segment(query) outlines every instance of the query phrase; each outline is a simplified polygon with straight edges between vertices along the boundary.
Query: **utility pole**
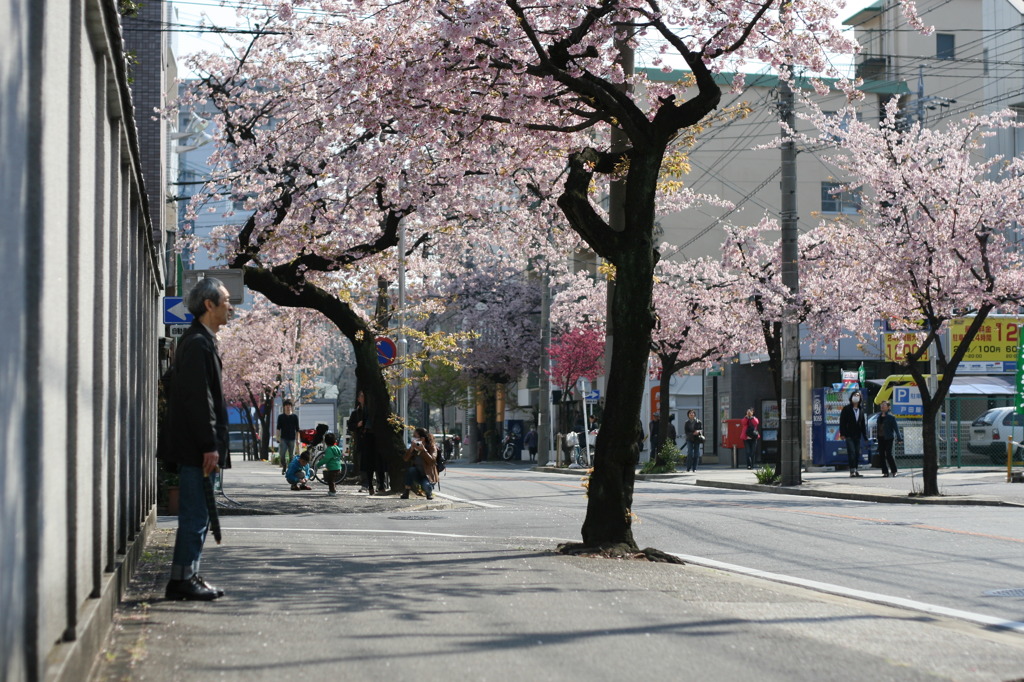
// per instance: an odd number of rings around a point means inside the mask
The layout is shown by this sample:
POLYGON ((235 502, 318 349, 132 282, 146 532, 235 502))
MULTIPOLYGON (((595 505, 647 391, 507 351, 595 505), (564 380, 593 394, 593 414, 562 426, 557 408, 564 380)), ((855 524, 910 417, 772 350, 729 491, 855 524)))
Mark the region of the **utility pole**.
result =
MULTIPOLYGON (((788 317, 782 324, 781 354, 782 358, 782 369, 780 416, 781 421, 780 448, 781 485, 792 486, 801 484, 800 375, 799 323, 788 317)), ((783 285, 789 289, 794 303, 799 290, 797 210, 796 197, 796 147, 793 139, 789 138, 783 142, 781 152, 781 231, 782 251, 781 275, 783 285)), ((779 120, 791 129, 795 126, 794 105, 794 96, 789 82, 780 78, 779 120)))
POLYGON ((541 369, 539 379, 538 446, 537 465, 542 466, 549 464, 552 432, 552 420, 553 412, 551 399, 549 371, 550 367, 550 357, 548 351, 550 347, 551 336, 550 321, 550 279, 545 264, 541 282, 541 316, 540 320, 541 334, 541 369))
MULTIPOLYGON (((609 227, 613 230, 619 232, 625 231, 625 181, 614 180, 610 183, 608 211, 609 227)), ((604 365, 606 378, 605 385, 607 387, 607 375, 610 369, 614 339, 614 333, 612 309, 615 291, 615 283, 613 279, 608 279, 606 289, 606 335, 604 365)), ((627 39, 616 38, 615 43, 625 81, 620 87, 628 93, 632 88, 629 81, 634 72, 635 54, 627 39)), ((611 152, 618 152, 627 150, 629 146, 628 136, 616 127, 611 127, 611 152)))

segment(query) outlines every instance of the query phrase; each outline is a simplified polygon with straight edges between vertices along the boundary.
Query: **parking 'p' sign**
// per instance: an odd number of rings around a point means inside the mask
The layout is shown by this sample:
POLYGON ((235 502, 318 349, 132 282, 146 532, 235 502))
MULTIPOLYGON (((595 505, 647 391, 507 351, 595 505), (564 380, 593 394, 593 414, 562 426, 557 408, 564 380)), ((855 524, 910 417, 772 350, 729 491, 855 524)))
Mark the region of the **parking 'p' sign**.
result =
POLYGON ((380 365, 384 367, 390 366, 395 362, 397 355, 397 347, 393 340, 387 337, 382 336, 375 338, 378 360, 380 365))

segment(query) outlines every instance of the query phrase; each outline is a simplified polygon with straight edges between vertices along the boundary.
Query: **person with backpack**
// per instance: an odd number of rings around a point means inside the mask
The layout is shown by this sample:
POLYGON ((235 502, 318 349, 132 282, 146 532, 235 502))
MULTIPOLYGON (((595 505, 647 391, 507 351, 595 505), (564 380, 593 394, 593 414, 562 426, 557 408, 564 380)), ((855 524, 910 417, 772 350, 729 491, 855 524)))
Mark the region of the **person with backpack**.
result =
POLYGON ((438 484, 438 466, 437 447, 432 435, 424 427, 417 427, 414 431, 414 437, 411 445, 403 456, 403 460, 410 463, 405 476, 405 489, 400 499, 408 499, 414 485, 418 484, 423 490, 427 499, 433 500, 433 485, 438 484))
POLYGON ((747 469, 753 469, 757 443, 760 437, 759 428, 759 420, 754 414, 754 408, 751 407, 746 410, 746 414, 741 420, 742 432, 744 436, 744 441, 747 469))

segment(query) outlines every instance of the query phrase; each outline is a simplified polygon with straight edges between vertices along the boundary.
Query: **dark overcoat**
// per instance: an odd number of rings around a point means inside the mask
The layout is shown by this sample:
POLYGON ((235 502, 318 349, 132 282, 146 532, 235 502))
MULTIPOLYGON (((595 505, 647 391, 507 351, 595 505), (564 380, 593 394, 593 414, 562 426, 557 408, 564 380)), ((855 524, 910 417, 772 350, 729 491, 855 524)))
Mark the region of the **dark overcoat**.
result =
POLYGON ((176 351, 169 405, 168 459, 181 465, 203 466, 203 453, 214 451, 219 453, 219 463, 222 468, 227 465, 228 437, 228 415, 222 387, 222 366, 214 337, 207 328, 195 320, 179 341, 176 351))

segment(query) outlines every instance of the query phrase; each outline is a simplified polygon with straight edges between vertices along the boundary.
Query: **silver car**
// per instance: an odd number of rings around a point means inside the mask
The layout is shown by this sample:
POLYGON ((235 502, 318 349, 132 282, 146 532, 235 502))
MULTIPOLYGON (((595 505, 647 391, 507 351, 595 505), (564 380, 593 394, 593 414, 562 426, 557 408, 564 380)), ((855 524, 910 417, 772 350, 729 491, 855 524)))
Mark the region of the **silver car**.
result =
MULTIPOLYGON (((990 409, 972 423, 970 432, 969 449, 972 453, 989 455, 994 464, 1002 464, 1006 463, 1007 441, 1008 437, 1012 437, 1013 442, 1019 446, 1024 437, 1024 415, 1017 414, 1012 406, 990 409)), ((1020 458, 1021 453, 1019 448, 1014 458, 1020 458)))

